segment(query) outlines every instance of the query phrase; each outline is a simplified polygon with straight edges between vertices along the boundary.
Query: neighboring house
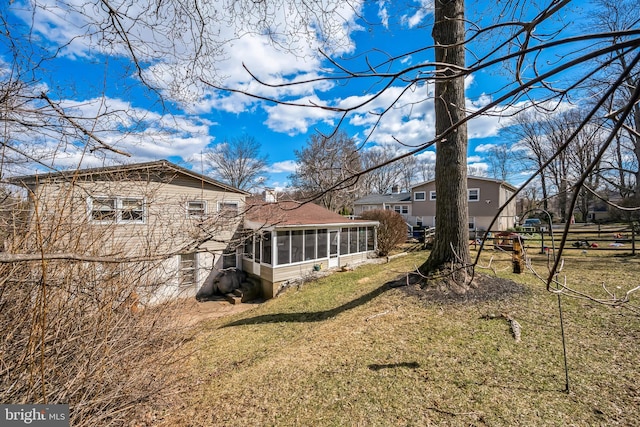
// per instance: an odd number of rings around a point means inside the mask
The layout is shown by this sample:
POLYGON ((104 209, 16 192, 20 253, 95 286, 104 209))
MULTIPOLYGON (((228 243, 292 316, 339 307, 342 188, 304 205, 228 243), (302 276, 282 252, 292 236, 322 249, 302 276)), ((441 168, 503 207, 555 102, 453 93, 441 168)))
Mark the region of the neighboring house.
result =
POLYGON ((354 202, 354 216, 356 217, 361 216, 364 212, 374 210, 393 210, 401 215, 409 225, 414 226, 418 225, 415 220, 415 218, 412 214, 412 202, 411 197, 412 193, 408 192, 392 192, 394 193, 382 194, 371 194, 359 199, 354 202))
MULTIPOLYGON (((166 161, 160 161, 11 178, 10 183, 28 188, 31 205, 31 228, 37 227, 42 236, 39 244, 32 243, 33 250, 51 253, 79 253, 85 256, 116 259, 139 259, 137 263, 121 263, 119 274, 127 274, 124 269, 136 265, 136 273, 142 276, 154 293, 148 297, 166 297, 178 294, 194 295, 202 283, 212 271, 237 266, 239 256, 227 250, 229 243, 237 234, 248 193, 166 161)), ((105 269, 97 263, 90 268, 98 272, 105 269)))
MULTIPOLYGON (((469 231, 486 231, 499 209, 517 190, 514 186, 503 181, 481 177, 468 177, 468 206, 469 214, 468 221, 469 231)), ((435 180, 412 186, 412 212, 418 222, 426 226, 435 226, 436 204, 435 180)), ((515 227, 516 204, 513 200, 509 205, 505 207, 491 229, 498 231, 506 230, 515 227)))
POLYGON ((271 202, 257 201, 248 204, 244 222, 245 230, 245 241, 242 265, 246 272, 260 278, 264 297, 269 298, 274 297, 285 282, 305 277, 315 270, 347 266, 363 262, 373 255, 376 248, 376 227, 380 224, 376 221, 351 220, 312 203, 303 204, 292 201, 275 201, 272 197, 271 202))

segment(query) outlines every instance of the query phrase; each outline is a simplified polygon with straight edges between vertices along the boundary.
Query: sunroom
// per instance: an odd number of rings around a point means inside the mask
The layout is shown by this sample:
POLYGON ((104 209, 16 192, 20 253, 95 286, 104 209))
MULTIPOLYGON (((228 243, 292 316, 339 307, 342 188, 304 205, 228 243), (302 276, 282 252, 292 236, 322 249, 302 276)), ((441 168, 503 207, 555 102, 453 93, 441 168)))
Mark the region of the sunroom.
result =
POLYGON ((301 204, 293 202, 279 202, 251 210, 246 216, 245 223, 246 238, 243 253, 243 271, 260 278, 265 298, 272 298, 283 283, 304 277, 314 271, 336 268, 361 263, 374 256, 376 245, 376 233, 377 221, 363 221, 351 220, 313 204, 301 204))

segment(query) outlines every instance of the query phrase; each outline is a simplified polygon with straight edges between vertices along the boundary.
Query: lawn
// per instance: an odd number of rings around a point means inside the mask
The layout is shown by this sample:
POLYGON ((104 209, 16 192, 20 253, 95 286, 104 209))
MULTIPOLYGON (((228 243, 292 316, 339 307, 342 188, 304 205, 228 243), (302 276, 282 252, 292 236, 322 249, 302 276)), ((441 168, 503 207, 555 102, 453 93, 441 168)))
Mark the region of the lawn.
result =
MULTIPOLYGON (((640 387, 637 370, 640 316, 629 310, 604 306, 588 300, 565 297, 561 298, 568 359, 569 392, 566 386, 558 301, 532 273, 511 274, 509 254, 485 253, 478 271, 515 280, 527 290, 498 300, 469 303, 437 303, 408 294, 406 287, 390 288, 384 284, 419 266, 428 253, 416 252, 384 264, 362 266, 352 271, 336 273, 288 292, 249 311, 199 324, 201 331, 188 347, 192 374, 179 403, 156 414, 158 423, 175 426, 484 426, 545 426, 638 425, 640 418, 640 387), (502 314, 515 318, 522 327, 522 341, 516 342, 502 314)), ((599 297, 606 296, 602 282, 615 291, 639 285, 640 258, 578 255, 566 259, 563 272, 572 286, 599 297)), ((545 257, 538 255, 533 264, 542 271, 546 268, 545 257)))

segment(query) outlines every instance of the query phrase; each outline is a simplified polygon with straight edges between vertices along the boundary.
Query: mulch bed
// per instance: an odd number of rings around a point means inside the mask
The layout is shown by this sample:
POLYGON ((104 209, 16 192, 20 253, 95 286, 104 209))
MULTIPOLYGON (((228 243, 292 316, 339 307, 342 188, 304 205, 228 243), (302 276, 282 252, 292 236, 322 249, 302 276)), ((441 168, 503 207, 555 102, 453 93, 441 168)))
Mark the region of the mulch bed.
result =
POLYGON ((476 272, 474 279, 473 284, 466 293, 458 293, 448 290, 446 286, 431 284, 425 285, 421 283, 406 285, 406 279, 402 279, 403 284, 399 281, 391 287, 397 287, 402 290, 408 295, 416 297, 428 303, 441 304, 470 303, 504 300, 515 296, 527 294, 528 290, 525 286, 511 280, 479 273, 476 272))

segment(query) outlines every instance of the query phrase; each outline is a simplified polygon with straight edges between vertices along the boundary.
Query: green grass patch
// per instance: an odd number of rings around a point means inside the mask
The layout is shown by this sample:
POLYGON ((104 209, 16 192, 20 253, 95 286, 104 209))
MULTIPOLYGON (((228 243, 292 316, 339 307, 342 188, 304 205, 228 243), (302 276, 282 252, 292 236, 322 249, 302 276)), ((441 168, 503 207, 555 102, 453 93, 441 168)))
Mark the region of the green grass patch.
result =
MULTIPOLYGON (((349 272, 337 273, 288 292, 245 313, 200 324, 202 332, 193 343, 193 382, 188 391, 187 405, 168 412, 163 419, 167 425, 261 426, 310 425, 316 426, 467 425, 513 426, 602 425, 634 425, 640 418, 640 387, 636 381, 640 318, 627 310, 610 308, 586 299, 562 298, 570 377, 570 392, 566 394, 557 298, 531 273, 512 275, 509 254, 484 253, 479 270, 524 283, 529 292, 498 300, 471 304, 438 304, 409 295, 401 288, 388 289, 385 283, 421 264, 427 253, 418 252, 378 265, 366 265, 349 272), (508 313, 522 325, 522 342, 516 343, 504 318, 485 319, 484 315, 508 313)), ((636 258, 575 256, 566 260, 562 274, 567 274, 567 283, 586 293, 606 295, 602 283, 622 289, 638 282, 640 264, 636 258)), ((546 258, 539 256, 533 260, 535 268, 546 269, 546 258)))

